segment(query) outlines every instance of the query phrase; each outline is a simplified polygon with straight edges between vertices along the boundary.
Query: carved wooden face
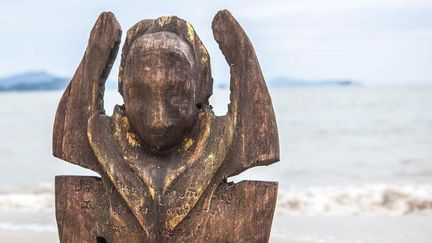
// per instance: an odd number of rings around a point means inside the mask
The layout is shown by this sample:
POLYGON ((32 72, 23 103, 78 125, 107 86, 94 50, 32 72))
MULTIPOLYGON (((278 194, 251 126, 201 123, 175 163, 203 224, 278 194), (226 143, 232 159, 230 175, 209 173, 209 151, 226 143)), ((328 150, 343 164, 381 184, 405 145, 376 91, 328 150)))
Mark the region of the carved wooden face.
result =
POLYGON ((194 75, 194 60, 189 45, 173 34, 168 32, 159 32, 154 34, 149 34, 139 37, 131 47, 126 60, 125 71, 125 78, 123 86, 123 91, 126 113, 134 129, 146 144, 158 151, 166 150, 182 141, 183 136, 190 130, 196 118, 198 111, 195 100, 194 75))

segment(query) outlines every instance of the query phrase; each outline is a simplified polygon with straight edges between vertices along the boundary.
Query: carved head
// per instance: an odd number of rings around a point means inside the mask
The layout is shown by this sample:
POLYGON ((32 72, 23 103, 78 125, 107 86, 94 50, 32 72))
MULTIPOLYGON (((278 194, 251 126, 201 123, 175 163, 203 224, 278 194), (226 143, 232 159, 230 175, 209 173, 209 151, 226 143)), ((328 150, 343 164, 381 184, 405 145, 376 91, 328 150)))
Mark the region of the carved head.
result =
POLYGON ((209 94, 203 95, 202 83, 201 58, 194 53, 193 45, 180 35, 171 31, 162 30, 154 31, 137 36, 130 45, 123 59, 120 89, 124 99, 126 113, 132 126, 143 142, 154 150, 161 151, 171 148, 182 141, 185 134, 189 132, 195 123, 197 115, 202 105, 208 103, 209 94))

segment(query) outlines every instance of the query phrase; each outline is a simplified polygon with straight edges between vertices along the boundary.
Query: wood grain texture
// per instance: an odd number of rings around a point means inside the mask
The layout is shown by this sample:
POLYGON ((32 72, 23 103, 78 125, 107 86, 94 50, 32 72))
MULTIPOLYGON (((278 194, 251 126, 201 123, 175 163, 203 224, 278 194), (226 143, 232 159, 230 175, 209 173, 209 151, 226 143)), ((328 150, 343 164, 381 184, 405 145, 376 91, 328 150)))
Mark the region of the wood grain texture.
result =
POLYGON ((224 116, 215 116, 208 101, 212 91, 210 60, 206 49, 190 24, 175 16, 141 21, 128 30, 122 52, 119 76, 119 91, 123 97, 125 104, 115 107, 113 116, 107 116, 103 109, 103 96, 104 84, 116 56, 120 41, 121 29, 112 13, 102 13, 91 31, 88 45, 82 61, 61 100, 57 110, 53 136, 53 152, 55 156, 99 173, 102 178, 65 176, 56 178, 56 212, 61 242, 96 242, 98 238, 111 242, 268 242, 277 193, 277 183, 247 181, 236 184, 225 183, 227 178, 255 166, 268 165, 279 160, 279 147, 276 121, 269 93, 252 45, 243 29, 226 9, 216 14, 212 25, 214 36, 231 69, 231 93, 228 113, 224 116))
POLYGON ((249 39, 243 29, 230 13, 226 10, 221 10, 215 17, 212 24, 213 32, 215 38, 231 69, 231 83, 230 87, 231 93, 230 97, 231 103, 230 103, 227 116, 235 130, 233 145, 227 160, 234 161, 238 163, 229 163, 226 176, 231 176, 236 175, 249 168, 261 165, 268 165, 279 160, 279 147, 277 126, 270 96, 268 92, 262 72, 253 47, 249 39))
POLYGON ((116 57, 120 42, 121 33, 121 29, 119 24, 112 13, 102 13, 97 20, 91 32, 87 48, 81 61, 70 83, 66 89, 60 101, 56 114, 53 131, 53 153, 56 157, 92 170, 99 172, 97 161, 89 144, 87 136, 87 127, 88 119, 95 113, 104 112, 103 105, 103 101, 104 85, 116 57))
MULTIPOLYGON (((236 184, 221 183, 211 195, 212 200, 208 208, 199 207, 182 222, 174 231, 166 232, 161 232, 161 242, 268 242, 277 194, 277 184, 270 182, 243 181, 236 184)), ((141 229, 139 225, 126 207, 118 206, 114 209, 109 203, 105 187, 100 178, 79 176, 57 176, 56 181, 56 191, 60 196, 56 197, 57 220, 59 227, 61 242, 96 242, 96 237, 102 237, 108 242, 151 242, 141 229), (114 217, 111 212, 122 212, 114 217)))

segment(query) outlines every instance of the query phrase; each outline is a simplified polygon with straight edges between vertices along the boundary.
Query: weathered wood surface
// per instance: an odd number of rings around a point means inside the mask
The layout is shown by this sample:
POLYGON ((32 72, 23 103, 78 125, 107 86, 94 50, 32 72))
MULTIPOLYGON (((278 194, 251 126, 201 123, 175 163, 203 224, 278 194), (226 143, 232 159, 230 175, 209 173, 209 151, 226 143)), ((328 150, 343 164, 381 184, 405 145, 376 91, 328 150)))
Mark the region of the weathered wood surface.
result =
MULTIPOLYGON (((165 242, 264 242, 268 241, 277 193, 277 184, 272 182, 244 181, 236 184, 221 183, 212 194, 211 205, 205 209, 201 205, 191 214, 172 232, 162 232, 165 242), (221 220, 222 217, 230 220, 221 220)), ((94 177, 72 176, 57 176, 56 181, 56 200, 57 220, 59 227, 61 242, 96 242, 96 236, 104 239, 108 242, 147 242, 147 237, 143 234, 138 222, 134 218, 127 209, 119 205, 115 209, 111 208, 102 180, 94 177), (117 214, 118 218, 111 215, 115 211, 123 214, 117 214)))
POLYGON ((124 106, 116 106, 112 117, 105 115, 103 108, 103 94, 104 84, 116 56, 120 41, 121 29, 113 14, 102 13, 91 32, 89 42, 82 61, 61 100, 56 115, 53 136, 54 155, 69 162, 91 169, 100 174, 101 179, 87 177, 59 177, 56 181, 56 196, 57 218, 61 242, 90 242, 101 236, 109 242, 183 242, 209 240, 235 242, 263 242, 268 241, 278 186, 273 183, 263 182, 244 182, 229 186, 225 181, 227 177, 238 174, 251 167, 271 164, 279 160, 279 147, 276 123, 270 97, 252 45, 244 31, 228 11, 224 10, 215 15, 212 27, 215 39, 231 68, 231 100, 227 115, 215 116, 208 101, 212 91, 212 82, 209 55, 190 23, 176 17, 162 17, 155 20, 144 20, 136 24, 128 31, 122 53, 119 77, 119 90, 124 100, 124 106))
POLYGON ((99 173, 99 166, 88 141, 87 132, 87 126, 88 120, 93 113, 103 112, 103 99, 104 85, 116 57, 120 42, 121 33, 121 29, 119 24, 112 14, 108 13, 101 14, 91 32, 87 48, 81 61, 74 75, 72 80, 66 89, 60 101, 56 114, 53 132, 53 155, 67 161, 93 170, 99 173))

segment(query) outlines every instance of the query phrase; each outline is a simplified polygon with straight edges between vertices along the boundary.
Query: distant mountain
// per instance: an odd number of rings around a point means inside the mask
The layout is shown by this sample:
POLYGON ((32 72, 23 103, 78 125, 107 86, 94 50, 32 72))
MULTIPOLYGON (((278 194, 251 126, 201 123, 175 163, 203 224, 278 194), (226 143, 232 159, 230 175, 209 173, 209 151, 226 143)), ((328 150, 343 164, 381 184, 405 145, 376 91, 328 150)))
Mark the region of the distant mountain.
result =
POLYGON ((358 84, 358 83, 352 80, 347 79, 333 80, 323 80, 311 81, 296 79, 292 79, 285 77, 276 77, 278 78, 271 79, 267 84, 271 87, 304 87, 325 86, 345 86, 358 84))
POLYGON ((44 90, 59 90, 63 89, 68 85, 69 79, 64 78, 55 76, 43 71, 38 71, 36 72, 29 72, 15 75, 4 78, 0 78, 0 91, 21 91, 44 90))
MULTIPOLYGON (((36 72, 29 72, 15 75, 4 78, 0 78, 0 91, 23 91, 46 90, 64 90, 70 80, 66 78, 55 76, 43 71, 38 71, 36 72)), ((269 80, 267 83, 269 87, 305 87, 328 86, 346 86, 359 84, 356 82, 348 79, 334 80, 309 81, 298 79, 292 79, 285 77, 279 77, 269 80)), ((108 80, 106 83, 106 89, 117 89, 117 83, 112 80, 108 80)), ((215 85, 222 89, 229 88, 229 85, 224 83, 220 83, 215 85)))
MULTIPOLYGON (((297 79, 293 79, 285 77, 278 77, 272 79, 266 80, 267 86, 270 87, 312 87, 335 86, 344 86, 359 85, 360 83, 359 82, 347 79, 329 80, 316 80, 316 81, 297 79)), ((218 83, 214 86, 220 89, 229 89, 229 84, 225 83, 218 83)))

